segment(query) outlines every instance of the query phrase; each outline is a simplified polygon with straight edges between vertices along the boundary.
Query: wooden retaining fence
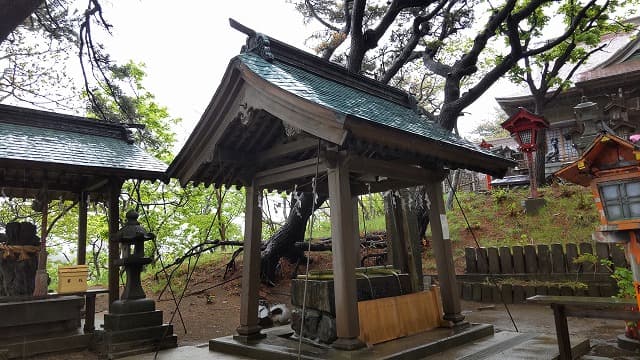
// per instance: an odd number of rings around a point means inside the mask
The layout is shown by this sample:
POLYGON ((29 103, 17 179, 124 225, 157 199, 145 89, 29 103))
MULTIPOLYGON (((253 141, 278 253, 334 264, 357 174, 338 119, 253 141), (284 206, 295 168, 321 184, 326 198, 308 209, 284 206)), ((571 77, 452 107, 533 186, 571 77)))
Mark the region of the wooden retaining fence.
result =
POLYGON ((616 244, 598 243, 584 243, 574 244, 530 245, 509 247, 465 248, 466 274, 457 276, 461 299, 474 301, 491 302, 522 303, 528 297, 536 295, 591 296, 609 297, 617 294, 617 285, 610 275, 610 270, 600 263, 600 259, 609 259, 615 267, 627 267, 623 249, 616 244), (573 260, 586 253, 596 255, 598 259, 596 264, 585 262, 578 264, 573 260), (579 286, 579 283, 586 284, 586 288, 579 286))

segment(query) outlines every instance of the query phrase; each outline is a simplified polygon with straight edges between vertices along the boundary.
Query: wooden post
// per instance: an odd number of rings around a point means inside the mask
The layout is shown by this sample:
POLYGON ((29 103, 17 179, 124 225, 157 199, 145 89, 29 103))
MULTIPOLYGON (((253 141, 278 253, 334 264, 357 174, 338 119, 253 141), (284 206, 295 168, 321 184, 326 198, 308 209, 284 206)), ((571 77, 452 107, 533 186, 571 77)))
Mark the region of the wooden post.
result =
POLYGON ((384 201, 385 213, 385 220, 387 236, 388 263, 402 272, 408 272, 406 248, 403 241, 404 235, 402 232, 402 221, 399 210, 400 199, 395 192, 389 192, 385 197, 384 201))
POLYGON ((95 309, 96 293, 91 293, 87 292, 85 295, 85 323, 83 328, 85 333, 93 333, 95 330, 95 309))
POLYGON ((411 199, 412 195, 408 189, 401 189, 400 194, 401 220, 402 233, 404 238, 403 243, 406 248, 407 260, 407 267, 413 293, 424 290, 422 264, 422 258, 421 253, 422 247, 418 224, 416 216, 412 216, 414 212, 411 205, 412 201, 411 199))
POLYGON ((88 200, 86 192, 83 191, 79 193, 78 212, 78 236, 77 259, 77 264, 82 265, 86 264, 86 254, 87 232, 87 222, 88 200))
POLYGON ((240 326, 235 330, 238 334, 234 338, 241 341, 247 341, 266 337, 260 332, 261 328, 258 324, 258 305, 260 278, 260 252, 262 231, 261 190, 254 184, 246 187, 246 197, 245 220, 242 282, 240 312, 240 326))
POLYGON ((353 350, 365 346, 358 338, 360 332, 357 299, 357 286, 355 274, 356 263, 355 248, 353 244, 354 227, 352 203, 353 203, 350 192, 349 173, 342 159, 337 159, 336 163, 327 170, 331 217, 332 255, 334 279, 334 287, 336 314, 336 330, 338 339, 331 345, 336 348, 346 350, 353 350))
POLYGON ((119 228, 119 198, 123 181, 120 179, 114 178, 109 181, 109 187, 108 202, 109 200, 108 215, 109 241, 108 254, 108 268, 109 308, 113 302, 119 299, 119 267, 114 263, 119 257, 119 248, 118 243, 112 240, 119 228))
POLYGON ((456 325, 463 322, 464 317, 461 313, 461 308, 459 296, 457 292, 456 277, 448 226, 445 212, 442 186, 440 182, 434 182, 426 185, 427 192, 430 202, 430 209, 429 213, 432 236, 432 241, 433 251, 436 261, 444 314, 443 319, 451 321, 456 325))
POLYGON ((559 360, 572 360, 572 351, 570 343, 567 320, 564 305, 560 304, 551 304, 551 307, 553 310, 555 322, 556 332, 558 340, 559 350, 559 360))

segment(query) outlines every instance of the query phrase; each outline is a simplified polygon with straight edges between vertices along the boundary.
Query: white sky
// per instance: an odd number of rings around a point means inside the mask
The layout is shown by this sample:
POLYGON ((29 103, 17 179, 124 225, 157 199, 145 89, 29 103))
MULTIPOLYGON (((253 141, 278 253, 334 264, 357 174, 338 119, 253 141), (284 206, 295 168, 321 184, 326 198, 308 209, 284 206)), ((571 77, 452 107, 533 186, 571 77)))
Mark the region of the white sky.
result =
MULTIPOLYGON (((296 12, 293 6, 284 0, 184 1, 149 0, 131 1, 104 2, 104 16, 113 27, 113 36, 104 40, 108 52, 119 62, 133 61, 146 63, 147 77, 144 83, 146 88, 155 95, 158 103, 168 107, 171 116, 183 118, 182 125, 177 130, 180 142, 186 140, 212 97, 226 69, 229 60, 239 52, 246 39, 245 35, 231 28, 228 21, 230 17, 251 28, 300 48, 310 51, 304 44, 305 40, 318 25, 304 26, 301 15, 296 12)), ((468 134, 478 122, 491 118, 494 114, 496 90, 490 92, 465 111, 472 113, 459 119, 459 129, 463 135, 468 134)))

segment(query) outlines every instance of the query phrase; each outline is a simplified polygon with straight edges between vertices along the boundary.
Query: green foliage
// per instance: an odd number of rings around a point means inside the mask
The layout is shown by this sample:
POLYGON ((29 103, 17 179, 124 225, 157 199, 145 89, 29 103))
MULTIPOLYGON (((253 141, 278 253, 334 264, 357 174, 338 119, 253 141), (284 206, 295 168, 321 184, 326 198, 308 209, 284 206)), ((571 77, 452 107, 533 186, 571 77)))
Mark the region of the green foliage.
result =
POLYGON ((635 291, 632 271, 628 268, 616 267, 612 275, 611 275, 614 280, 616 280, 619 289, 617 297, 622 298, 635 298, 635 291))
POLYGON ((585 253, 581 254, 577 257, 573 259, 573 263, 576 264, 582 265, 587 264, 592 264, 594 265, 598 263, 598 258, 596 255, 588 253, 585 253))
POLYGON ((501 127, 501 123, 507 119, 504 116, 496 115, 493 119, 479 124, 472 130, 471 134, 481 139, 489 140, 493 139, 509 137, 509 133, 501 127))

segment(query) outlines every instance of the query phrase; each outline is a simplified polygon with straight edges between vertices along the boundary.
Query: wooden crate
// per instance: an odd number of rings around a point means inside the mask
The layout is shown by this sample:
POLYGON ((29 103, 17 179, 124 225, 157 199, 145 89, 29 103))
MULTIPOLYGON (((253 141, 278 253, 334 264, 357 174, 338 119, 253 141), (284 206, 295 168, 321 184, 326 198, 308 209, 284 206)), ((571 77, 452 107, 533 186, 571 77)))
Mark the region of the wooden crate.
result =
POLYGON ((83 292, 87 290, 88 266, 86 265, 79 265, 75 266, 58 266, 58 288, 57 292, 61 294, 70 293, 83 292))
POLYGON ((431 290, 399 296, 358 302, 360 333, 359 340, 371 345, 429 330, 440 326, 442 315, 442 308, 439 297, 439 289, 434 286, 431 290))

